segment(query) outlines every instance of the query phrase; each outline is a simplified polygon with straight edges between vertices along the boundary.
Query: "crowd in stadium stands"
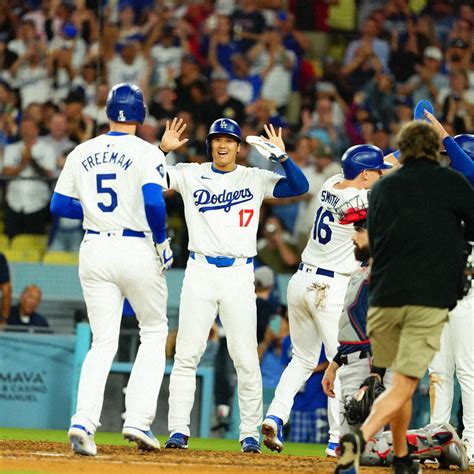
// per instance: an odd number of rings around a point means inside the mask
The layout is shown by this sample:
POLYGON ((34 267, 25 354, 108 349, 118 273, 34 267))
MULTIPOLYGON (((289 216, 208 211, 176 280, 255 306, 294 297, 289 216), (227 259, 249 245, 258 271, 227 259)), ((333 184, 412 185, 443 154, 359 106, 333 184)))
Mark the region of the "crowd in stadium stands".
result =
MULTIPOLYGON (((263 215, 258 258, 279 272, 292 272, 312 222, 312 202, 323 180, 337 171, 339 158, 349 145, 372 142, 388 153, 392 150, 392 139, 402 124, 411 119, 413 104, 422 99, 430 99, 443 123, 452 135, 474 131, 474 72, 472 68, 473 8, 471 2, 391 0, 387 1, 349 0, 216 0, 212 1, 122 0, 117 2, 37 0, 5 1, 0 3, 0 148, 3 197, 3 231, 10 239, 19 234, 49 234, 50 251, 77 251, 82 236, 81 223, 65 219, 51 220, 48 209, 51 185, 63 165, 68 152, 76 144, 108 129, 104 106, 110 85, 121 82, 137 83, 145 93, 149 114, 137 133, 146 140, 158 144, 165 122, 176 115, 186 120, 189 142, 167 158, 170 164, 184 161, 201 162, 207 160, 204 142, 209 125, 219 116, 234 118, 241 124, 244 135, 261 133, 264 122, 283 127, 290 154, 310 179, 311 193, 277 203, 267 202, 263 215), (330 4, 346 8, 347 21, 337 29, 331 29, 330 4)), ((187 238, 180 197, 170 192, 167 197, 176 266, 185 266, 187 238)), ((270 167, 255 151, 244 144, 239 161, 248 166, 270 167)))

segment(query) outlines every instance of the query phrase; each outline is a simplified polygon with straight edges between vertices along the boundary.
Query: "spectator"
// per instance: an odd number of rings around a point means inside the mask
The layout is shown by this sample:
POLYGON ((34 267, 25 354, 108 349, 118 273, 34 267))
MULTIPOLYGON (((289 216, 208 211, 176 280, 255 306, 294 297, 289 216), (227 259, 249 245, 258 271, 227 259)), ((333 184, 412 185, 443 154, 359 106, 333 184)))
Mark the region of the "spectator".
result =
POLYGON ((94 84, 95 90, 92 102, 86 105, 83 110, 84 120, 93 120, 95 134, 100 133, 98 131, 106 127, 108 131, 108 119, 106 113, 106 103, 109 89, 107 84, 105 82, 98 84, 94 84))
POLYGON ((41 295, 42 297, 41 289, 35 285, 30 285, 25 287, 20 297, 20 300, 18 305, 12 307, 7 321, 7 325, 14 326, 25 326, 50 327, 45 317, 38 313, 36 311, 41 302, 41 295))
POLYGON ((4 254, 0 252, 0 281, 1 301, 0 326, 4 324, 7 320, 9 316, 11 307, 11 301, 12 287, 10 279, 10 274, 8 264, 6 258, 4 254))
POLYGON ((253 103, 259 98, 262 85, 262 79, 260 75, 251 73, 251 64, 247 57, 239 53, 232 55, 231 61, 232 65, 231 77, 227 89, 230 96, 238 100, 247 106, 248 104, 253 103))
POLYGON ((429 46, 424 50, 422 63, 416 66, 417 73, 409 78, 406 82, 400 85, 398 89, 398 94, 405 96, 412 96, 414 104, 421 100, 428 100, 435 104, 438 102, 438 96, 441 89, 446 87, 448 83, 446 75, 441 72, 441 67, 443 55, 440 49, 434 46, 429 46))
POLYGON ((258 42, 248 51, 247 56, 253 64, 252 73, 256 74, 260 74, 263 79, 263 83, 260 96, 264 99, 272 100, 281 112, 287 105, 292 89, 292 77, 293 71, 296 66, 296 56, 294 52, 284 47, 283 42, 282 34, 274 28, 268 28, 261 36, 258 42))
POLYGON ((346 78, 347 83, 355 90, 357 90, 364 86, 378 71, 383 70, 388 71, 388 64, 390 52, 388 43, 384 40, 377 38, 377 27, 376 22, 370 18, 366 20, 361 29, 361 38, 350 42, 345 53, 344 62, 344 66, 341 71, 346 78))
POLYGON ((258 240, 257 245, 257 260, 263 264, 268 266, 277 273, 290 273, 296 270, 300 256, 296 245, 291 242, 291 237, 284 229, 281 220, 274 215, 270 215, 265 221, 263 229, 263 237, 258 240))
POLYGON ((471 44, 460 38, 454 38, 450 43, 448 48, 445 53, 446 59, 446 69, 449 73, 454 72, 462 71, 469 72, 471 65, 471 44))
POLYGON ((151 100, 150 110, 150 114, 157 120, 160 127, 164 127, 167 120, 172 120, 176 115, 178 111, 176 104, 177 98, 176 89, 176 85, 174 81, 171 81, 163 84, 155 90, 151 100))
MULTIPOLYGON (((49 126, 49 134, 41 139, 43 143, 54 149, 57 161, 58 161, 63 154, 68 150, 74 147, 74 143, 69 138, 67 134, 67 120, 64 113, 55 113, 52 117, 48 124, 49 126)), ((58 162, 58 166, 62 167, 58 162)))
POLYGON ((48 210, 51 192, 48 180, 55 175, 56 167, 56 156, 53 148, 39 140, 39 130, 37 125, 33 120, 25 118, 20 125, 20 133, 21 141, 7 146, 5 150, 3 174, 14 178, 7 184, 5 218, 5 232, 11 238, 18 234, 24 233, 33 234, 45 234, 46 219, 49 214, 48 210))
POLYGON ((227 73, 222 69, 211 72, 211 97, 205 106, 205 112, 204 116, 206 124, 210 125, 215 120, 220 117, 230 118, 238 122, 244 121, 244 105, 238 100, 229 96, 228 91, 228 87, 229 79, 227 73))
POLYGON ((245 53, 258 41, 265 28, 265 19, 258 7, 257 0, 241 0, 240 4, 240 8, 236 9, 231 16, 234 34, 234 37, 238 43, 239 49, 245 53))
POLYGON ((376 122, 380 122, 385 126, 389 125, 394 115, 396 98, 393 86, 393 78, 391 74, 380 70, 366 85, 364 88, 365 98, 365 103, 371 111, 371 115, 376 122))

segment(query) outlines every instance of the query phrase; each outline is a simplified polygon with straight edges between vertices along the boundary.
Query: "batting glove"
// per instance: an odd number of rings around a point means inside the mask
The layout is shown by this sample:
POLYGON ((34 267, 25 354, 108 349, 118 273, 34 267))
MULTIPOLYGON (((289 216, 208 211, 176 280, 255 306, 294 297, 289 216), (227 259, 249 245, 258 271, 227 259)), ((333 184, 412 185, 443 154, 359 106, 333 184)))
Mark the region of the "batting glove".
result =
POLYGON ((250 145, 254 146, 257 151, 265 158, 273 162, 277 162, 278 163, 287 157, 287 153, 277 146, 265 140, 258 136, 247 136, 246 140, 250 145))
POLYGON ((161 273, 165 272, 171 268, 173 263, 173 253, 170 246, 171 239, 167 238, 161 243, 155 243, 154 246, 162 267, 161 273))

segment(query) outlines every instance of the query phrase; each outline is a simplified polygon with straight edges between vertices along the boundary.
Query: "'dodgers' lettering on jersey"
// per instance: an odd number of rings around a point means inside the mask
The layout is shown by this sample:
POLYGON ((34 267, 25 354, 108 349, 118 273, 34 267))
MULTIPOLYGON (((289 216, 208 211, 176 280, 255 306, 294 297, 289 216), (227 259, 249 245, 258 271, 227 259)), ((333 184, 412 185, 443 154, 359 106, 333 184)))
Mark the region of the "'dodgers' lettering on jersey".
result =
POLYGON ((192 194, 195 199, 195 205, 199 208, 199 212, 203 213, 210 210, 215 210, 222 209, 228 213, 231 207, 248 201, 252 200, 254 196, 248 187, 240 190, 232 191, 223 190, 220 194, 217 195, 205 189, 198 189, 192 194))
POLYGON ((126 170, 132 165, 133 161, 122 154, 118 152, 105 151, 103 152, 99 152, 89 156, 82 161, 82 165, 86 171, 88 171, 97 165, 106 164, 114 164, 126 170))
POLYGON ((325 190, 323 190, 321 194, 321 200, 322 202, 326 202, 332 206, 335 208, 340 199, 336 196, 325 190))

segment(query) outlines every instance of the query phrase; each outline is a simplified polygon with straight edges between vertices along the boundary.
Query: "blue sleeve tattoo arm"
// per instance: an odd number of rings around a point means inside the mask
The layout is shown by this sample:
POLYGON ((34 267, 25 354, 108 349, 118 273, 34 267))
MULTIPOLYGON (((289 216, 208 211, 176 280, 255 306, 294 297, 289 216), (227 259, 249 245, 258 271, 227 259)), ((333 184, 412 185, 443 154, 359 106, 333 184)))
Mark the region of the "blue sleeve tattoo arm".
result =
POLYGON ((279 198, 297 196, 306 193, 310 187, 306 177, 301 169, 289 158, 287 160, 281 163, 281 164, 285 171, 286 177, 282 177, 277 183, 273 192, 274 197, 279 198))
POLYGON ((83 219, 83 210, 81 205, 79 201, 71 197, 54 192, 51 200, 50 206, 50 210, 52 214, 57 216, 64 217, 72 219, 83 219))
POLYGON ((447 137, 443 139, 443 143, 450 159, 452 168, 458 171, 464 175, 469 181, 474 186, 474 162, 464 151, 456 142, 452 137, 447 137))
POLYGON ((161 243, 167 238, 166 229, 166 207, 161 186, 151 183, 143 185, 142 188, 145 206, 145 212, 147 220, 152 232, 154 241, 157 243, 161 243))

